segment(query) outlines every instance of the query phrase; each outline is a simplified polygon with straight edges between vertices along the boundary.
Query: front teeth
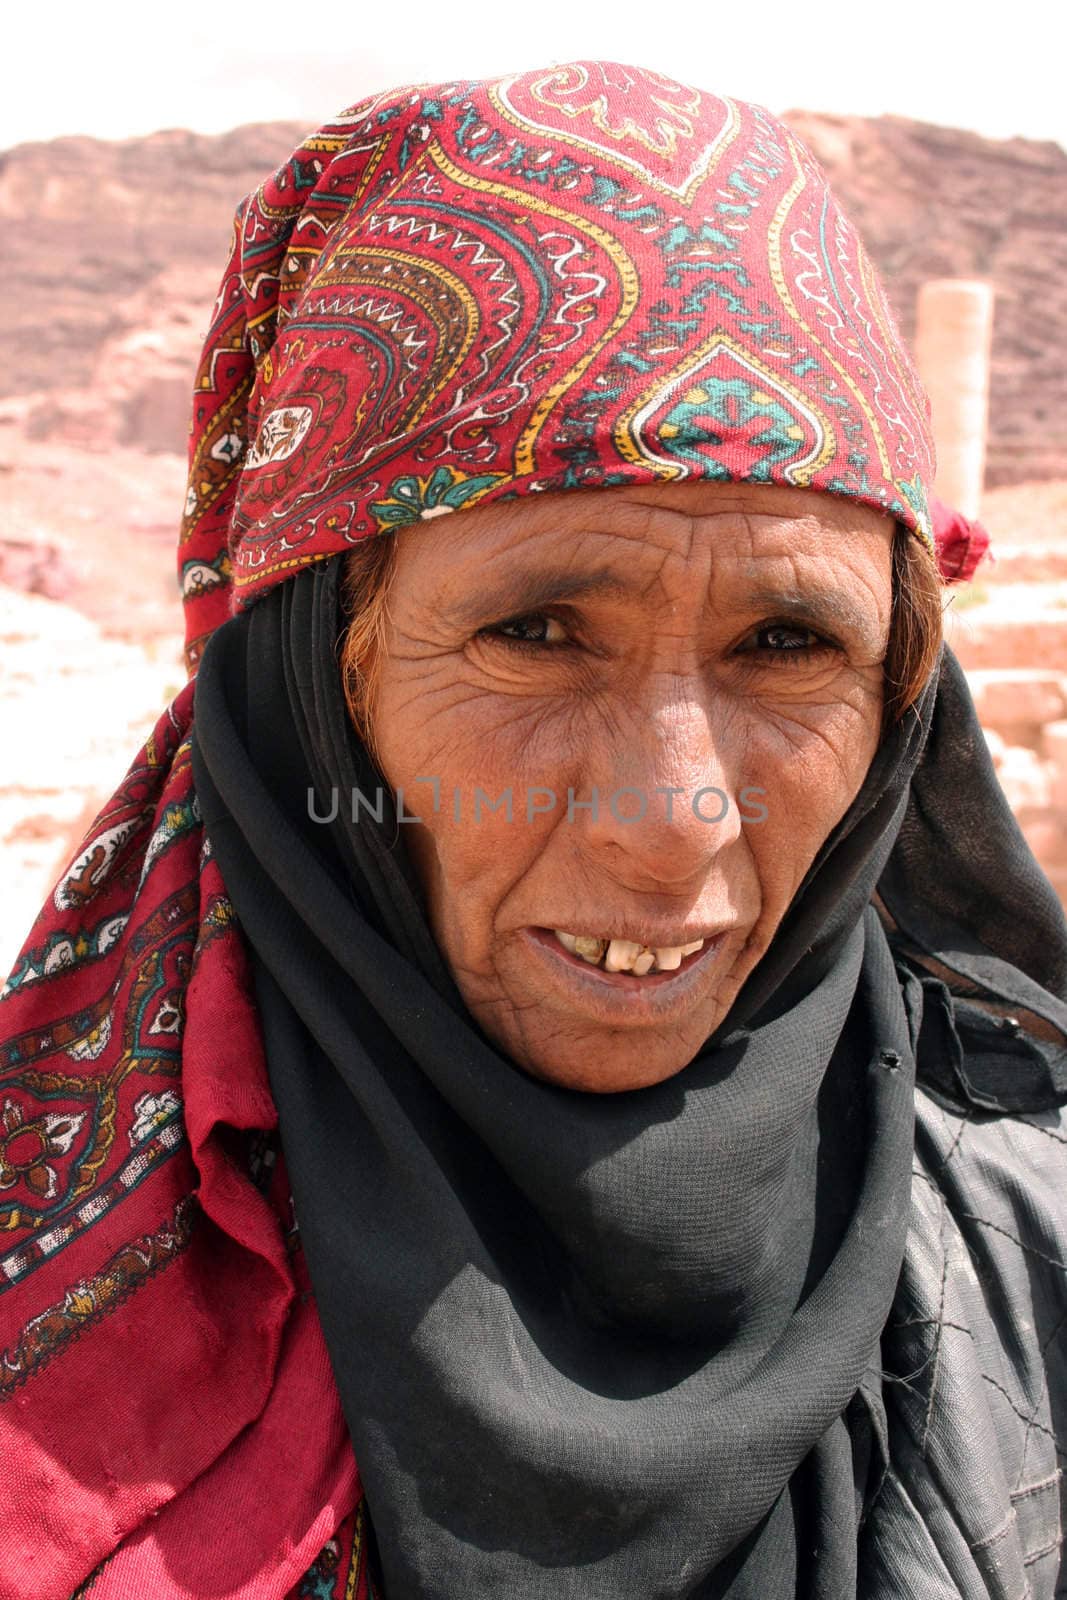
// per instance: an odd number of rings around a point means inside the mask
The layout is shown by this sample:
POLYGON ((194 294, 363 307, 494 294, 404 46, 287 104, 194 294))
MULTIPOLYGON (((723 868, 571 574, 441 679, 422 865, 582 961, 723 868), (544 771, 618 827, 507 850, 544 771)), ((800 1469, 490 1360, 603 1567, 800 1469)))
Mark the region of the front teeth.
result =
POLYGON ((608 947, 604 961, 605 971, 614 972, 631 971, 635 960, 641 954, 642 948, 640 944, 621 939, 612 939, 608 947))
POLYGON ((681 946, 653 948, 623 939, 606 940, 590 936, 576 936, 561 930, 554 930, 556 937, 565 949, 591 964, 602 965, 609 973, 630 972, 638 976, 647 975, 651 970, 666 971, 678 970, 683 958, 701 949, 704 943, 702 938, 681 946))

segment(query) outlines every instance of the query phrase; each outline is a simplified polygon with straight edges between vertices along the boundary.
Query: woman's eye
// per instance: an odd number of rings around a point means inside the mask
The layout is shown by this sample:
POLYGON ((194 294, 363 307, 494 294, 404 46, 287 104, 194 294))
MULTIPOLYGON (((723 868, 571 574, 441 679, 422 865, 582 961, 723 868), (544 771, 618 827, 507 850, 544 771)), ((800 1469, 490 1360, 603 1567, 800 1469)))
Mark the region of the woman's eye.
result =
POLYGON ((541 614, 533 614, 511 619, 481 630, 483 634, 521 645, 556 644, 565 642, 567 638, 566 630, 558 620, 541 614))
POLYGON ((792 650, 808 648, 823 642, 812 630, 793 626, 774 625, 760 630, 757 636, 759 647, 774 650, 792 650))
POLYGON ((741 648, 741 654, 755 654, 770 657, 791 658, 795 661, 812 659, 812 657, 836 650, 836 646, 812 629, 792 623, 771 623, 763 626, 750 635, 741 648))

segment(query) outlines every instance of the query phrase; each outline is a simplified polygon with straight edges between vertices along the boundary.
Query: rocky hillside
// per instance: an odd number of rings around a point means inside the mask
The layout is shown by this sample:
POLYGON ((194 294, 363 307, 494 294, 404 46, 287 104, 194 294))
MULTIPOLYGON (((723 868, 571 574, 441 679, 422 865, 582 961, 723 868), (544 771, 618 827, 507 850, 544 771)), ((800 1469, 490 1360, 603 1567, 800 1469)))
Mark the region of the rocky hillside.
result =
MULTIPOLYGON (((4 231, 7 299, 17 310, 0 327, 0 413, 38 439, 59 438, 93 448, 183 449, 192 368, 226 251, 234 203, 287 155, 306 129, 282 123, 246 126, 219 137, 172 131, 114 144, 80 137, 23 145, 0 155, 0 226, 4 231)), ((1067 459, 1067 152, 1051 143, 985 140, 975 135, 895 118, 855 119, 795 111, 788 119, 818 153, 880 264, 905 332, 911 332, 916 289, 925 278, 944 275, 990 277, 997 288, 989 478, 992 485, 1063 476, 1067 459)))

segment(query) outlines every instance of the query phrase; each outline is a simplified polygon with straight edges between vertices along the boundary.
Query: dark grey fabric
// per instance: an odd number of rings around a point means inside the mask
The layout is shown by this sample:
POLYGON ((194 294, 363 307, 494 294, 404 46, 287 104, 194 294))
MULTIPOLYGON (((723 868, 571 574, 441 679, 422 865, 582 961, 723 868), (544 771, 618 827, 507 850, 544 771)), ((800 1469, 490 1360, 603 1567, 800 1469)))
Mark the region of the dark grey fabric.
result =
MULTIPOLYGON (((722 1030, 681 1076, 640 1095, 574 1096, 520 1074, 469 1021, 426 928, 395 830, 307 820, 306 788, 373 784, 338 693, 336 563, 295 579, 216 635, 200 668, 194 758, 197 792, 213 847, 256 959, 272 1086, 320 1311, 383 1556, 387 1600, 461 1596, 731 1596, 733 1600, 926 1594, 924 1560, 932 1550, 960 1588, 961 1565, 934 1512, 935 1495, 911 1502, 909 1369, 919 1319, 897 1309, 924 1306, 924 1213, 909 1214, 916 1049, 927 1092, 920 1098, 948 1118, 960 1105, 970 1121, 1027 1076, 1011 1070, 1022 1031, 999 1030, 970 1048, 980 1020, 956 1027, 956 998, 924 957, 957 955, 950 857, 933 883, 919 807, 932 810, 944 835, 959 771, 953 769, 954 734, 967 730, 969 700, 949 657, 939 687, 884 741, 853 810, 830 838, 776 940, 722 1030), (898 918, 892 944, 868 902, 884 874, 894 914, 929 893, 930 913, 917 923, 898 918), (911 831, 907 860, 893 850, 902 823, 911 831), (915 772, 932 729, 937 761, 915 772)), ((1046 906, 1039 952, 1017 937, 1007 960, 980 944, 964 982, 979 1001, 983 977, 1014 1000, 1063 1007, 1040 986, 1067 942, 1046 906)), ((1064 1099, 1062 1057, 1053 1046, 1025 1056, 1031 1113, 1064 1099)), ((944 1433, 937 1394, 918 1459, 944 1433)), ((965 1487, 949 1479, 942 1499, 950 1523, 965 1487)), ((1011 1332, 1017 1296, 996 1333, 1011 1332)), ((959 1535, 980 1568, 969 1526, 959 1535)))
POLYGON ((1067 1457, 1067 1114, 1062 1107, 1013 1115, 953 1110, 919 1090, 909 1232, 902 1277, 882 1341, 882 1381, 889 1452, 886 1472, 860 1539, 859 1596, 921 1596, 925 1600, 1060 1600, 1067 1592, 1067 1570, 1062 1551, 1067 1505, 1063 1468, 1067 1457))

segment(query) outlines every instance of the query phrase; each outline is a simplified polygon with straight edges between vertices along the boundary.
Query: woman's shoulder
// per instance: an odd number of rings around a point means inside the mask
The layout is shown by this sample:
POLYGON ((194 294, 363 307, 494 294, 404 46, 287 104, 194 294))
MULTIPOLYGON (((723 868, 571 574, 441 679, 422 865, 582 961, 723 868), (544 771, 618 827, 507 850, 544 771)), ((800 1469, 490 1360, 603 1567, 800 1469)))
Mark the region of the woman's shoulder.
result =
POLYGON ((889 1495, 931 1545, 922 1558, 930 1563, 929 1594, 939 1594, 933 1573, 941 1574, 944 1595, 979 1593, 1050 1600, 1061 1593, 1061 1548, 1067 1516, 1063 1472, 1067 1451, 1067 1108, 1011 1114, 955 1110, 919 1088, 916 1094, 916 1128, 909 1237, 898 1291, 882 1343, 883 1385, 891 1444, 889 1495))
POLYGON ((985 1112, 951 1106, 919 1086, 916 1091, 916 1132, 912 1196, 919 1216, 946 1211, 980 1256, 1016 1262, 1025 1257, 1055 1263, 1054 1282, 1061 1292, 1064 1286, 1064 1259, 1067 1254, 1067 1105, 1029 1112, 985 1112))
POLYGON ((912 1189, 912 1231, 907 1254, 917 1270, 921 1261, 936 1266, 939 1283, 954 1260, 1002 1337, 1013 1338, 1054 1312, 1053 1322, 1043 1328, 1042 1350, 1055 1353, 1067 1350, 1067 1145, 1067 1105, 1026 1112, 986 1112, 947 1105, 920 1087, 916 1092, 916 1125, 912 1189))

